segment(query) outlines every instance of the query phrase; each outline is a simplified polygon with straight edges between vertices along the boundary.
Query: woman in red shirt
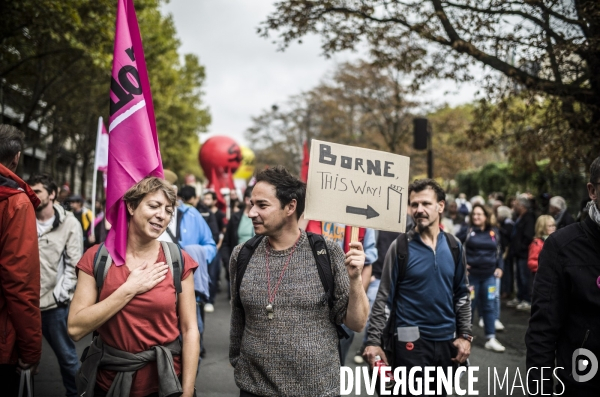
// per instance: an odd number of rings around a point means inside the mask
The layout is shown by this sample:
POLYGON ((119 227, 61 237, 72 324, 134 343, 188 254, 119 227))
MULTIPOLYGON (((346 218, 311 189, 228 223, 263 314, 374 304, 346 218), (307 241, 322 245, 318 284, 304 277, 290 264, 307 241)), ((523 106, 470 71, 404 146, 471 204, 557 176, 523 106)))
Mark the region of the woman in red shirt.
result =
POLYGON ((544 242, 550 234, 556 231, 556 223, 553 217, 549 215, 541 215, 537 220, 535 226, 535 237, 529 247, 528 256, 528 266, 534 277, 537 272, 538 268, 538 261, 539 255, 543 247, 544 242))
MULTIPOLYGON (((166 350, 154 347, 175 345, 181 330, 182 340, 181 355, 172 354, 172 362, 167 358, 167 375, 158 372, 157 361, 149 361, 135 372, 129 393, 133 397, 156 396, 163 382, 161 378, 170 375, 181 379, 170 383, 183 391, 182 396, 193 396, 199 353, 199 334, 197 324, 193 277, 189 277, 198 265, 183 251, 184 272, 182 279, 182 290, 177 299, 172 275, 168 268, 161 243, 156 239, 163 233, 170 221, 175 209, 176 193, 164 180, 149 176, 129 189, 123 199, 127 205, 129 223, 127 239, 126 263, 122 266, 111 265, 99 295, 93 273, 94 258, 99 246, 92 247, 84 255, 78 265, 78 284, 71 304, 68 326, 69 335, 76 341, 96 329, 103 344, 111 348, 134 354, 155 350, 157 355, 166 350)), ((103 369, 100 363, 97 374, 94 393, 96 397, 105 395, 119 373, 103 369)), ((119 387, 123 382, 117 382, 114 386, 119 387)))

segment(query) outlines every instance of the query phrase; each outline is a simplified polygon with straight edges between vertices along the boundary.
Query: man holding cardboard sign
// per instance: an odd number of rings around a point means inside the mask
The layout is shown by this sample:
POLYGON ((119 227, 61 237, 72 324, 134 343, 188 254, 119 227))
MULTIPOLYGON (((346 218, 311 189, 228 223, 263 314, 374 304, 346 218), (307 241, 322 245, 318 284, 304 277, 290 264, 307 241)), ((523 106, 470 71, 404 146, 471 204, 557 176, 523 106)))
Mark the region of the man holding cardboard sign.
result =
MULTIPOLYGON (((422 375, 428 366, 445 369, 451 367, 455 368, 469 357, 472 338, 471 325, 471 312, 465 264, 461 244, 451 235, 441 231, 439 225, 445 202, 445 192, 433 179, 414 181, 408 188, 410 210, 417 226, 407 233, 401 233, 391 245, 385 257, 380 286, 371 314, 366 348, 363 354, 372 366, 375 360, 378 355, 393 368, 404 368, 407 373, 418 366, 423 387, 429 390, 437 390, 436 379, 422 375), (385 314, 387 302, 391 302, 389 320, 385 314)), ((408 395, 422 395, 411 391, 414 385, 409 385, 408 395)), ((443 392, 435 395, 447 395, 443 392)))
POLYGON ((234 375, 241 396, 339 396, 340 365, 338 353, 338 335, 336 331, 342 323, 357 332, 364 328, 369 312, 369 304, 362 283, 361 274, 365 259, 361 242, 352 243, 346 256, 338 244, 299 230, 298 220, 305 207, 306 185, 280 166, 261 171, 256 178, 257 182, 252 191, 251 208, 248 215, 252 220, 256 236, 234 249, 230 263, 232 310, 229 359, 235 370, 234 375), (320 258, 327 258, 332 286, 324 290, 325 278, 320 274, 324 269, 320 258))

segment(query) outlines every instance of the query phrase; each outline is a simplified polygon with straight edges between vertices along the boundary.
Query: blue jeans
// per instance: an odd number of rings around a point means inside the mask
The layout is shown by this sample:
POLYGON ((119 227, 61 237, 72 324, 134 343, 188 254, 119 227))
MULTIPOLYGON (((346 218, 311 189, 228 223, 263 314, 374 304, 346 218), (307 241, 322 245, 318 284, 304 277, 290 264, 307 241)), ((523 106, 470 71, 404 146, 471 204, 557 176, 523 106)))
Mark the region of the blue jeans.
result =
POLYGON ((497 294, 496 285, 496 279, 493 275, 489 277, 478 277, 471 274, 469 277, 470 284, 474 287, 474 298, 471 303, 472 309, 472 318, 476 307, 477 308, 481 317, 483 317, 484 323, 484 330, 487 338, 495 337, 496 304, 496 298, 497 294))
POLYGON ((57 357, 60 368, 63 384, 66 390, 66 397, 77 397, 77 391, 75 381, 75 376, 79 366, 79 361, 74 343, 70 338, 67 332, 67 321, 69 309, 67 306, 43 311, 41 312, 42 322, 42 332, 44 337, 50 345, 57 357))
POLYGON ((515 258, 516 265, 517 281, 517 297, 519 301, 531 302, 530 285, 531 272, 527 265, 527 258, 515 258))
MULTIPOLYGON (((376 298, 380 283, 381 279, 376 279, 373 281, 371 281, 368 287, 367 292, 367 296, 369 301, 370 309, 371 310, 373 306, 374 302, 376 298)), ((370 322, 370 313, 369 316, 365 329, 363 341, 363 346, 366 344, 368 331, 370 322)))
POLYGON ((214 304, 215 298, 216 296, 218 283, 220 275, 221 258, 218 252, 214 259, 209 263, 208 268, 208 272, 210 280, 209 291, 210 296, 208 302, 209 303, 214 304))
POLYGON ((495 319, 500 320, 501 303, 501 299, 500 298, 502 289, 501 288, 502 283, 501 278, 496 278, 496 308, 495 319))

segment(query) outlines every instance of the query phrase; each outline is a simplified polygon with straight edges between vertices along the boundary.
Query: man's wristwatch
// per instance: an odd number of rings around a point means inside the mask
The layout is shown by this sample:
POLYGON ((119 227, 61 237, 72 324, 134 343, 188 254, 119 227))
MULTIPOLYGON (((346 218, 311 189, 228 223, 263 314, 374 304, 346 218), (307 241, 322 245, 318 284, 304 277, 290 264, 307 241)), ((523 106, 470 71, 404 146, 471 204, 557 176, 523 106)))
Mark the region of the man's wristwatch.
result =
POLYGON ((461 337, 471 343, 472 343, 472 342, 474 338, 472 335, 466 334, 462 334, 461 337))

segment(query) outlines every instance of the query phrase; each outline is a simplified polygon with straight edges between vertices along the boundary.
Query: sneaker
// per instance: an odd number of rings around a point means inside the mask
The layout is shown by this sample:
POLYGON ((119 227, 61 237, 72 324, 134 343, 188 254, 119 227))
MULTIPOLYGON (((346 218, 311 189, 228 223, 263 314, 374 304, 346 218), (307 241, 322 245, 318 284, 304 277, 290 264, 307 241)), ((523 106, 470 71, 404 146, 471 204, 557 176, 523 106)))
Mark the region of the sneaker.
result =
POLYGON ((484 326, 484 322, 483 318, 480 318, 479 321, 478 326, 481 328, 485 327, 484 326))
POLYGON ((516 306, 516 309, 522 311, 530 311, 531 309, 531 304, 525 301, 522 302, 516 306))
POLYGON ((505 326, 499 321, 501 320, 496 319, 495 322, 495 330, 498 331, 503 331, 505 330, 505 326))
POLYGON ((206 303, 204 307, 204 311, 207 313, 211 313, 214 312, 214 305, 210 303, 206 303))
POLYGON ((515 307, 521 303, 517 298, 515 298, 507 302, 507 307, 515 307))
POLYGON ((503 352, 505 351, 505 347, 495 338, 490 338, 485 344, 485 349, 490 350, 497 352, 503 352))

